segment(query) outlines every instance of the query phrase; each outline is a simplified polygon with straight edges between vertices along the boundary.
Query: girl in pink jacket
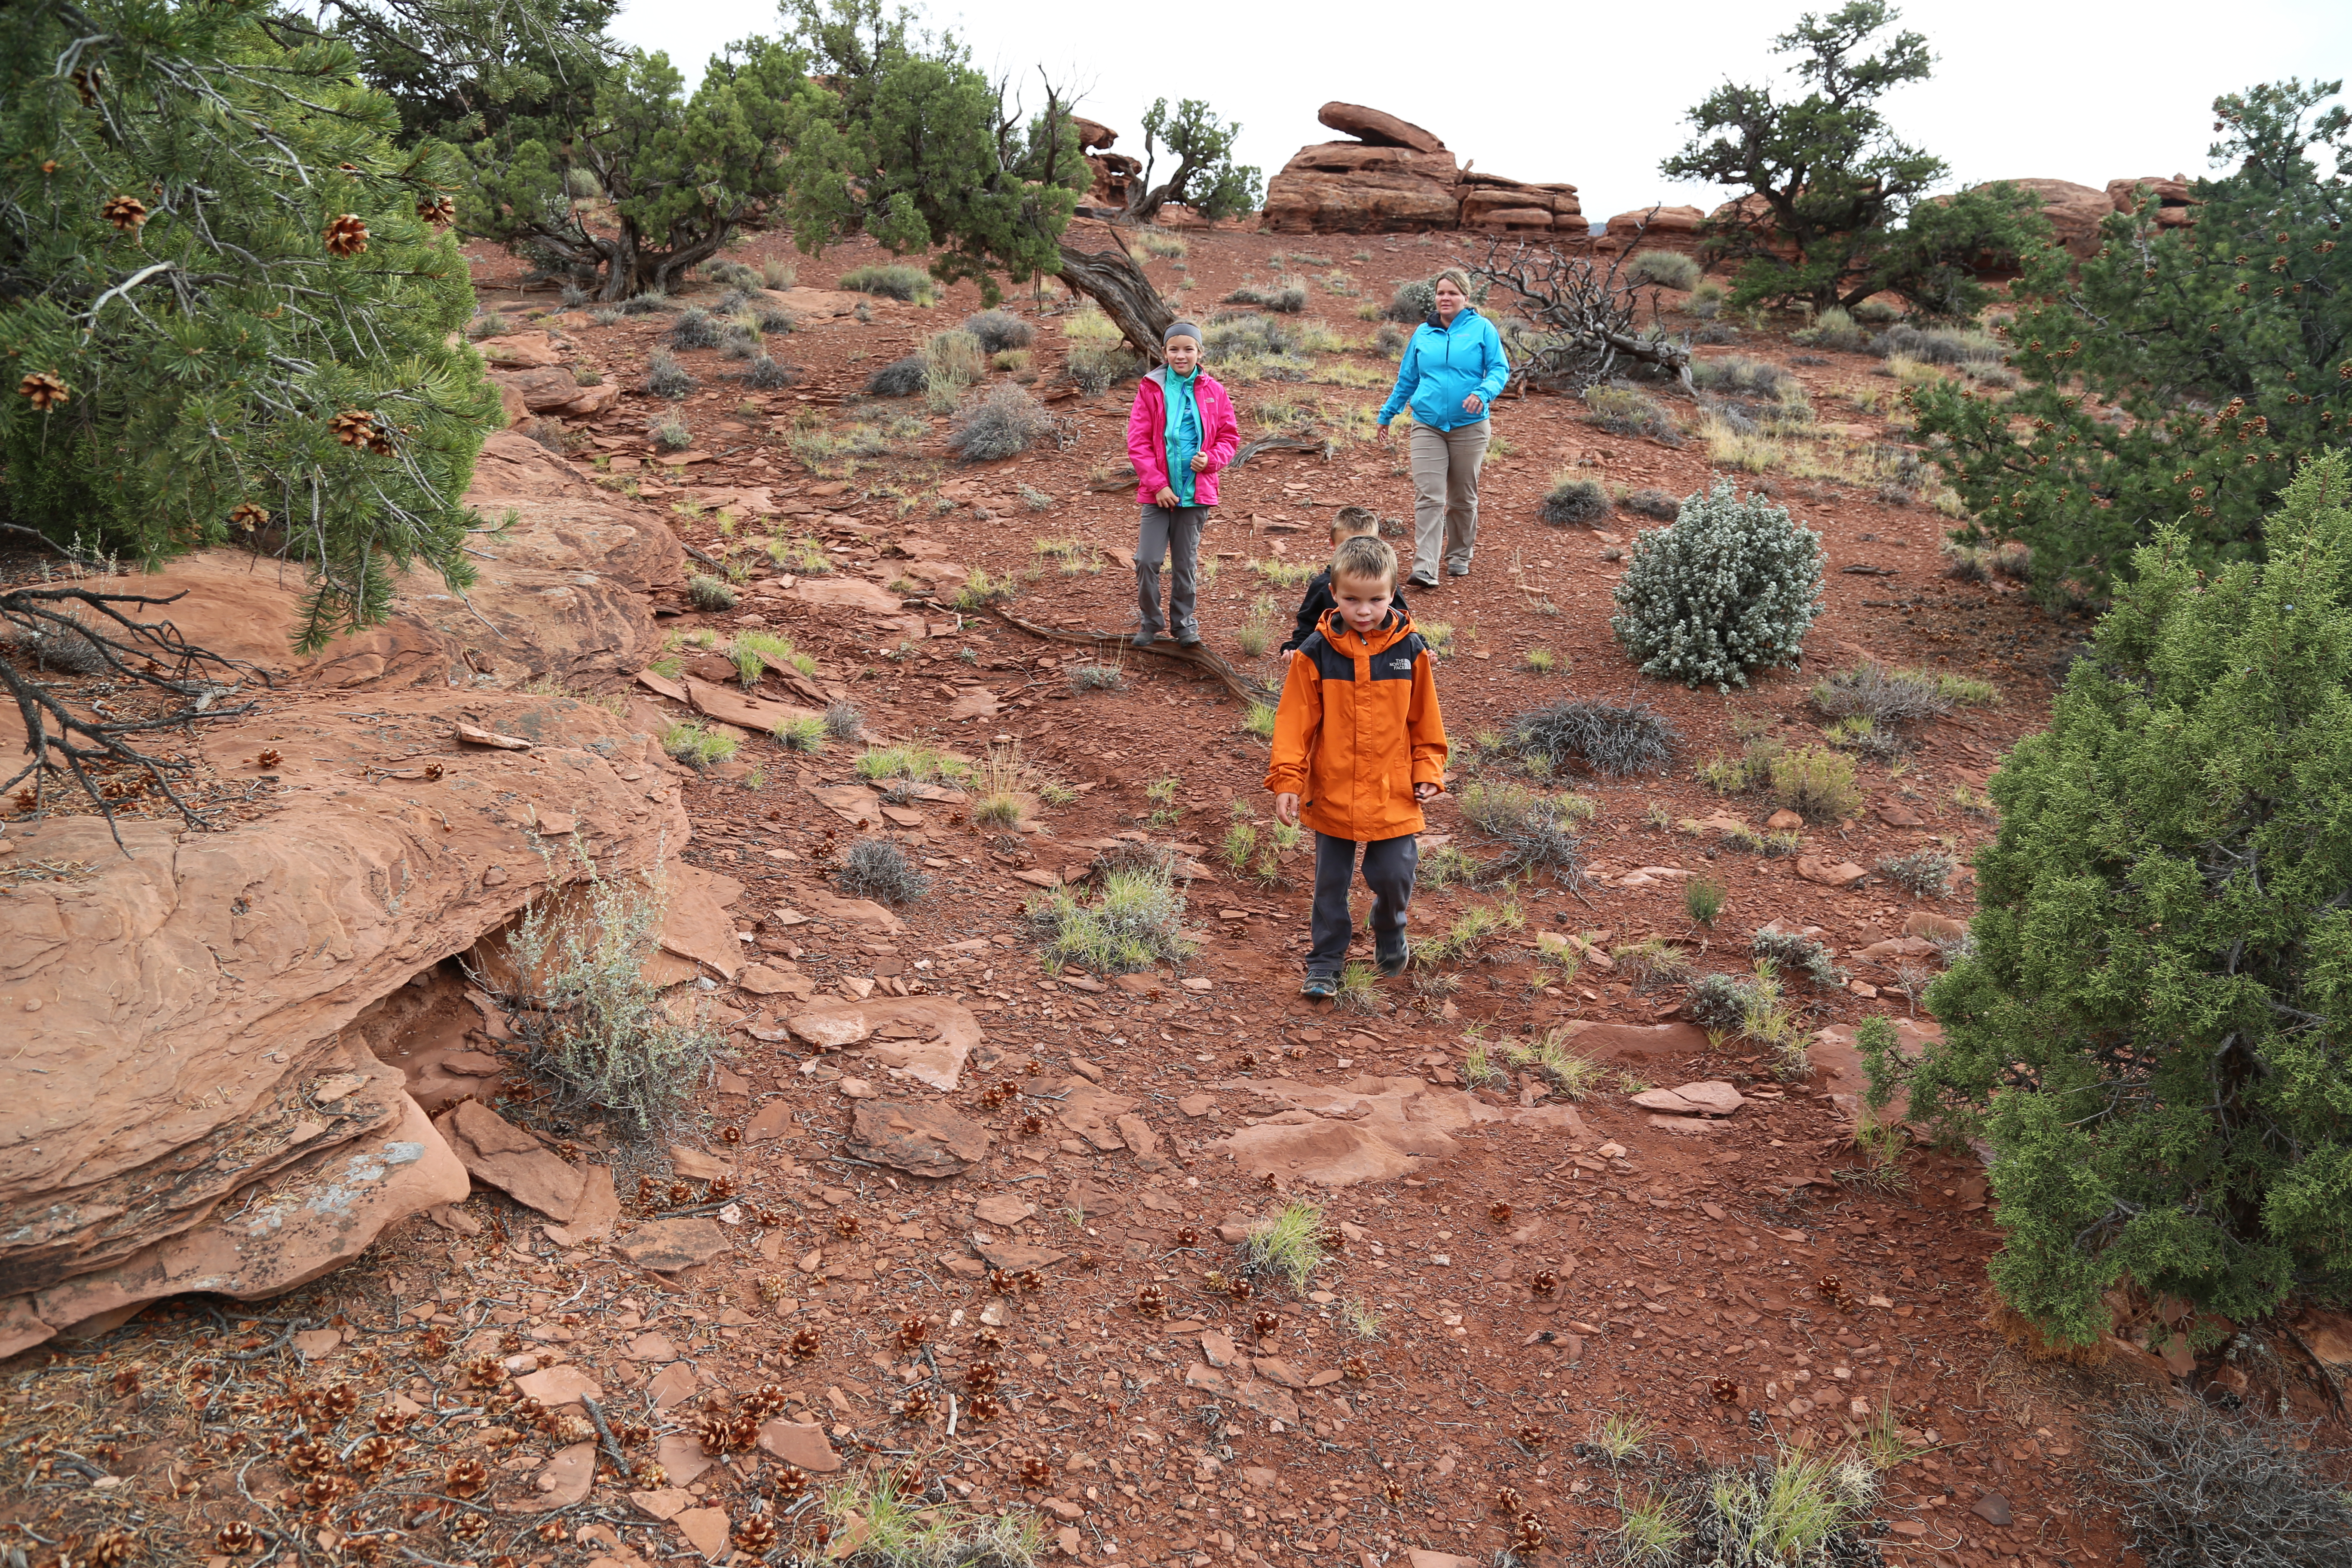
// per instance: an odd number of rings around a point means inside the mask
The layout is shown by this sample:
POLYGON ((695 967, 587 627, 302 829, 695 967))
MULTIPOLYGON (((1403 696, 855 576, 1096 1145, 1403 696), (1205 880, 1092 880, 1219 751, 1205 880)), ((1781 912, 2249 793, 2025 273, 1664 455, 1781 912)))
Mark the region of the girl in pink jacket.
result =
POLYGON ((1170 326, 1164 339, 1165 364, 1143 376, 1130 411, 1128 436, 1129 453, 1138 476, 1141 529, 1135 558, 1140 621, 1132 646, 1149 647, 1168 628, 1182 647, 1201 643, 1196 610, 1198 546, 1209 509, 1218 504, 1218 474, 1239 448, 1239 427, 1226 390, 1200 366, 1202 339, 1198 327, 1181 320, 1170 326), (1160 615, 1160 569, 1172 551, 1174 559, 1166 620, 1160 615))

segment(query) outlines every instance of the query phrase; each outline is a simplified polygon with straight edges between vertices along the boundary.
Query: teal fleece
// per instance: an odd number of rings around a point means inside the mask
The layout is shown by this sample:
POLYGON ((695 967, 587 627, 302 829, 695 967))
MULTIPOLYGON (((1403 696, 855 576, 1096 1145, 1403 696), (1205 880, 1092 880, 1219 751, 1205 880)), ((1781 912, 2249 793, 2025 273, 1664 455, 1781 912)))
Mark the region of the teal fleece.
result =
POLYGON ((1486 418, 1491 403, 1507 384, 1509 367, 1498 330, 1473 308, 1465 306, 1449 327, 1441 325, 1433 314, 1417 330, 1404 350, 1395 386, 1378 414, 1377 423, 1385 427, 1409 402, 1416 422, 1445 431, 1486 418), (1463 408, 1464 400, 1475 393, 1482 400, 1480 411, 1473 415, 1463 408))
POLYGON ((1202 427, 1196 390, 1200 372, 1198 368, 1182 377, 1168 371, 1162 385, 1167 392, 1164 438, 1170 484, 1181 506, 1194 506, 1196 476, 1190 460, 1202 449, 1202 427))

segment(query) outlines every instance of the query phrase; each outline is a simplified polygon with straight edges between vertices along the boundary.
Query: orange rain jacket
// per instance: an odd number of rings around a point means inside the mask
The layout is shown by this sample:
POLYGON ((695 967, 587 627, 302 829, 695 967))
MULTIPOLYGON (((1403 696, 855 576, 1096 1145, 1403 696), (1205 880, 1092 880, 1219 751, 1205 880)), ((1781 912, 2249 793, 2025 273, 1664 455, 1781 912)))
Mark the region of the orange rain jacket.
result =
POLYGON ((1350 631, 1336 609, 1293 655, 1278 708, 1266 789, 1301 795, 1303 826, 1334 837, 1366 843, 1423 831, 1425 820, 1412 786, 1421 782, 1442 784, 1448 753, 1429 651, 1404 612, 1394 609, 1368 639, 1350 631))

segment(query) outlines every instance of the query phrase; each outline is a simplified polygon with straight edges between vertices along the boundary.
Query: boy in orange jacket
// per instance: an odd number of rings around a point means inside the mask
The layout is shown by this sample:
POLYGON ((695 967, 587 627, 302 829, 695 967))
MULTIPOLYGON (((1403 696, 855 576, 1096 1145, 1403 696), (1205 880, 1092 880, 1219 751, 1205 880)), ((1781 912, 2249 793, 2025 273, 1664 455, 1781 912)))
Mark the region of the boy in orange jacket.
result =
POLYGON ((1271 763, 1265 781, 1279 821, 1316 830, 1317 878, 1304 996, 1335 996, 1351 931, 1348 904, 1360 844, 1363 879, 1375 896, 1371 921, 1379 973, 1387 978, 1402 973, 1409 959, 1405 920, 1417 868, 1417 834, 1425 826, 1422 803, 1442 793, 1448 752, 1428 649, 1404 612, 1392 605, 1399 563, 1394 549, 1374 535, 1343 540, 1332 558, 1330 588, 1337 605, 1293 655, 1276 716, 1271 763))

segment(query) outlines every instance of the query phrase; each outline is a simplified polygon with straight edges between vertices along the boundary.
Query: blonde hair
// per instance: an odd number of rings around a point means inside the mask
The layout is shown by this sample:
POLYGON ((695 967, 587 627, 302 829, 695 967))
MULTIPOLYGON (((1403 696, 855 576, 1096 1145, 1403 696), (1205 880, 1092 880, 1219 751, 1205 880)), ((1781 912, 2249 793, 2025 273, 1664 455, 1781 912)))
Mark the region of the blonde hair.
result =
POLYGON ((1439 283, 1451 281, 1467 301, 1475 298, 1466 273, 1462 268, 1450 267, 1440 270, 1431 280, 1433 291, 1439 283))
POLYGON ((1393 588, 1399 563, 1397 553, 1392 547, 1375 534, 1361 534, 1344 539, 1334 552, 1330 567, 1331 575, 1335 583, 1341 578, 1383 581, 1393 588))
POLYGON ((1330 542, 1335 547, 1345 539, 1366 535, 1376 535, 1380 530, 1380 521, 1369 509, 1352 506, 1342 508, 1335 514, 1329 531, 1330 542))

